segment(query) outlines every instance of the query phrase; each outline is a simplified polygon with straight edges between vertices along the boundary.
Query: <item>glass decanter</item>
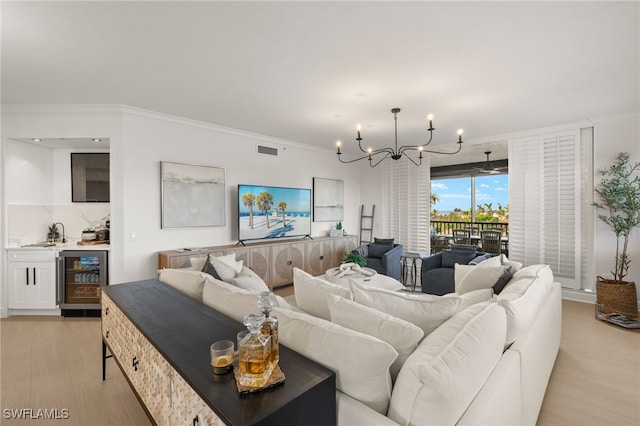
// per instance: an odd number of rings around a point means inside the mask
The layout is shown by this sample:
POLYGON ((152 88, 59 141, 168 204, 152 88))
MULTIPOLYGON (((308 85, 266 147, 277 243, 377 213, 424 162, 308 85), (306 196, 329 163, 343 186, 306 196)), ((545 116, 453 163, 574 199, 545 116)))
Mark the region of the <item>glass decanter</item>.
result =
POLYGON ((263 314, 250 314, 244 317, 244 325, 248 327, 249 333, 239 343, 239 358, 240 384, 245 386, 256 387, 265 387, 273 369, 273 365, 271 361, 271 337, 261 334, 261 328, 265 318, 263 314))
POLYGON ((267 335, 271 337, 271 359, 274 369, 279 361, 279 350, 278 327, 278 322, 277 317, 270 315, 271 311, 277 304, 274 292, 264 291, 259 294, 257 301, 258 307, 265 317, 265 318, 262 324, 261 331, 262 335, 267 335))

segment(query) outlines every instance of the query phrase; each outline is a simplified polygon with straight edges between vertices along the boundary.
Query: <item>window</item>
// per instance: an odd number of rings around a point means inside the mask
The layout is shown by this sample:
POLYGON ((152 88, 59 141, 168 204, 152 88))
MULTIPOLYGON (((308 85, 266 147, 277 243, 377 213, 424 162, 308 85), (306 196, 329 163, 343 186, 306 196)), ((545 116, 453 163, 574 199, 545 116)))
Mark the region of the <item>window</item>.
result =
POLYGON ((508 192, 509 178, 508 174, 492 174, 442 179, 432 179, 431 184, 431 220, 461 222, 495 222, 508 223, 508 192))

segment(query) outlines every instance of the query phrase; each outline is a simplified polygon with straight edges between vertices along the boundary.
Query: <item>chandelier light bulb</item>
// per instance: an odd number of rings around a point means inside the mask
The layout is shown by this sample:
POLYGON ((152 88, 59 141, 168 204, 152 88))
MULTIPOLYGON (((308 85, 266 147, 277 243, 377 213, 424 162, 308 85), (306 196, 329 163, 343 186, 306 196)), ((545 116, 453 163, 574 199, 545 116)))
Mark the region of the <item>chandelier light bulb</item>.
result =
POLYGON ((357 128, 357 139, 359 140, 361 137, 360 130, 361 132, 361 126, 359 123, 356 128, 357 128))
POLYGON ((341 141, 338 140, 336 143, 337 149, 337 154, 340 155, 341 153, 340 146, 341 148, 341 141))
POLYGON ((461 143, 462 143, 462 139, 463 129, 458 129, 457 133, 458 133, 459 138, 458 142, 461 143))
POLYGON ((432 121, 434 117, 433 114, 428 114, 427 118, 430 122, 432 121))

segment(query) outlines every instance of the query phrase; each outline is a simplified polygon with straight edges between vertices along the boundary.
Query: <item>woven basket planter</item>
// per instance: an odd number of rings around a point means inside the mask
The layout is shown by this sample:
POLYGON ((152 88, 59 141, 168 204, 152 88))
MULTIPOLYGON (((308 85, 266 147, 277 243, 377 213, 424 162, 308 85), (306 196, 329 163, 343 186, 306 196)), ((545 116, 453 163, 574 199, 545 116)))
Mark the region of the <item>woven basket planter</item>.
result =
POLYGON ((620 284, 612 280, 602 279, 598 278, 596 285, 597 298, 596 302, 597 310, 600 314, 605 314, 617 313, 636 320, 638 319, 638 312, 636 287, 634 282, 624 282, 620 284))

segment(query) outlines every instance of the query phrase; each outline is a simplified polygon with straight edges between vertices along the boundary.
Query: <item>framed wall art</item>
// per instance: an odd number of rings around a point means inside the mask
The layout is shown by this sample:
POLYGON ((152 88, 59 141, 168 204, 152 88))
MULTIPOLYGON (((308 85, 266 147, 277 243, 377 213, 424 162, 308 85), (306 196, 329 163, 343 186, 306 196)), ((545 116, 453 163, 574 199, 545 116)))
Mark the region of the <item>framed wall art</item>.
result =
POLYGON ((161 228, 199 227, 220 226, 225 225, 225 169, 217 167, 184 164, 168 162, 161 162, 161 204, 161 228))
POLYGON ((344 216, 343 197, 343 188, 344 184, 342 180, 327 179, 313 177, 313 219, 315 222, 338 221, 342 221, 344 216))

